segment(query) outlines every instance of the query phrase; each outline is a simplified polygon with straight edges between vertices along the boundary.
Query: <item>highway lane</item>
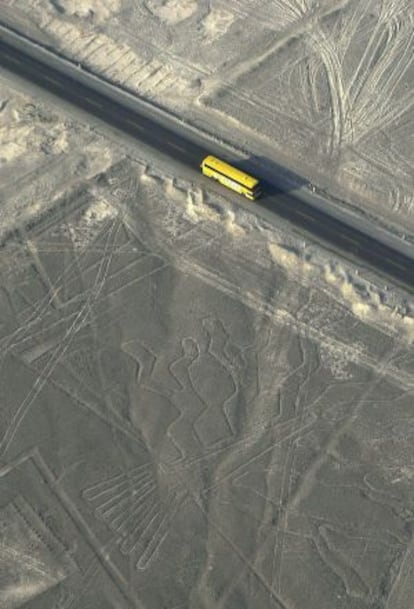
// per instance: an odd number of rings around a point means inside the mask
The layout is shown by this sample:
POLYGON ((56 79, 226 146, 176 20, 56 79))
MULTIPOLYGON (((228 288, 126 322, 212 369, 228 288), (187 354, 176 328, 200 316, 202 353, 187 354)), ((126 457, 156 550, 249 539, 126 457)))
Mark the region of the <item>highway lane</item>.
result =
MULTIPOLYGON (((199 172, 199 164, 203 157, 213 152, 211 148, 203 147, 190 139, 125 105, 78 81, 72 77, 30 56, 21 50, 0 40, 0 65, 9 70, 97 117, 97 118, 194 170, 199 172)), ((311 241, 321 242, 334 252, 341 252, 346 258, 359 265, 378 272, 390 281, 414 293, 414 264, 412 258, 373 238, 366 233, 308 204, 291 193, 279 192, 276 185, 263 180, 265 195, 256 203, 246 202, 240 197, 240 205, 253 206, 255 213, 273 224, 277 224, 277 216, 282 217, 298 227, 311 241)), ((210 187, 207 179, 200 175, 200 181, 204 181, 204 187, 210 187)), ((226 154, 220 155, 229 162, 235 161, 226 154)), ((234 202, 233 194, 223 189, 223 194, 228 194, 234 202)))
POLYGON ((189 157, 200 159, 207 154, 206 149, 199 147, 167 130, 153 121, 109 100, 105 96, 61 73, 51 68, 0 41, 0 64, 22 77, 45 89, 50 93, 70 102, 116 128, 135 137, 144 143, 162 152, 173 156, 179 161, 189 164, 189 157))

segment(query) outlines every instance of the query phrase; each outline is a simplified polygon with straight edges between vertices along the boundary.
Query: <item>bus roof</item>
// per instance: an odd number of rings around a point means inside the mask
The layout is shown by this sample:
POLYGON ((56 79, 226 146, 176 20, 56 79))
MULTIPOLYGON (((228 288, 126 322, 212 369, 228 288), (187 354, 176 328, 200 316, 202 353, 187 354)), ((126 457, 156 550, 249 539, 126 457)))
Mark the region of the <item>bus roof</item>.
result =
POLYGON ((252 189, 259 184, 259 180, 248 174, 217 158, 212 155, 210 155, 203 159, 202 165, 207 165, 213 169, 223 173, 230 178, 232 178, 247 188, 252 189))

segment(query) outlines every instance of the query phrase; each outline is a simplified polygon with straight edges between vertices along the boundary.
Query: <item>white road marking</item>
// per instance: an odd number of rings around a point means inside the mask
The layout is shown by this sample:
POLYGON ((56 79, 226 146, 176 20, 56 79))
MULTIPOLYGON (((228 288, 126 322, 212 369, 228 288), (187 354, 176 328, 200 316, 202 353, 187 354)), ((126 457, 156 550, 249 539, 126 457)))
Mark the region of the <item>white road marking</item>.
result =
POLYGON ((101 108, 103 107, 101 103, 96 100, 87 97, 83 97, 84 101, 85 100, 92 105, 95 105, 93 106, 101 108))
POLYGON ((185 151, 186 150, 182 147, 172 142, 168 141, 166 143, 167 145, 172 147, 176 149, 181 151, 185 151))
POLYGON ((54 84, 59 86, 61 84, 53 78, 49 76, 46 74, 41 74, 41 78, 50 82, 54 84))
POLYGON ((139 130, 143 130, 143 127, 139 124, 138 124, 134 121, 130 119, 126 119, 125 122, 129 124, 135 128, 139 130))

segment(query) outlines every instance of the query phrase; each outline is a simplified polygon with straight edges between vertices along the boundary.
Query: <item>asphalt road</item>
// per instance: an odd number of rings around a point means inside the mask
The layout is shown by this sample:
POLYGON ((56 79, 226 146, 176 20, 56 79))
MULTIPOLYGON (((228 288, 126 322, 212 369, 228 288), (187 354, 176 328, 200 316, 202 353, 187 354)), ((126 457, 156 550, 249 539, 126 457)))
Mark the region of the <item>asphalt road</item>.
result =
MULTIPOLYGON (((0 65, 57 96, 92 114, 99 119, 183 164, 198 171, 201 159, 212 151, 149 118, 93 89, 52 67, 1 41, 0 46, 0 65)), ((278 191, 276 176, 274 185, 263 180, 264 197, 256 203, 246 202, 240 197, 241 205, 254 205, 255 212, 274 224, 277 220, 277 215, 297 226, 312 240, 322 243, 336 252, 341 251, 346 258, 357 264, 378 272, 389 281, 414 293, 414 266, 413 259, 357 229, 308 204, 290 193, 278 191)), ((208 180, 200 174, 200 181, 208 180)), ((233 162, 227 155, 226 160, 233 162)))

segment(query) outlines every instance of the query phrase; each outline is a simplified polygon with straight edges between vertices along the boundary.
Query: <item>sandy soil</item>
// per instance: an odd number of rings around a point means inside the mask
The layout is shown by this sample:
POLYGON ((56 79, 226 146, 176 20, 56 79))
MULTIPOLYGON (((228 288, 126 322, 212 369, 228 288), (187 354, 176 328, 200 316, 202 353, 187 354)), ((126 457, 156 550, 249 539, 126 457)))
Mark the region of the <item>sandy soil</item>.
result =
POLYGON ((232 0, 147 0, 140 2, 129 0, 4 0, 2 18, 119 84, 174 111, 252 154, 275 160, 370 217, 379 220, 390 229, 414 238, 413 158, 414 6, 410 0, 232 0))
POLYGON ((50 609, 75 607, 154 608, 266 607, 281 609, 408 609, 414 600, 412 523, 414 513, 412 395, 414 387, 413 319, 410 301, 316 247, 312 248, 281 226, 279 232, 258 220, 250 211, 171 176, 171 167, 158 159, 127 159, 116 144, 57 112, 14 91, 10 80, 2 114, 3 168, 25 169, 21 180, 5 186, 2 211, 4 232, 0 256, 0 529, 0 606, 5 609, 50 609), (19 193, 34 197, 42 185, 44 195, 36 209, 18 205, 19 193), (79 167, 68 182, 68 167, 79 167), (96 162, 97 147, 106 152, 96 162))
MULTIPOLYGON (((277 230, 259 219, 247 208, 176 175, 171 163, 130 151, 87 124, 31 95, 11 79, 0 79, 0 609, 189 609, 411 609, 414 605, 414 464, 413 460, 414 302, 406 295, 293 234, 282 222, 277 230)), ((321 37, 355 36, 370 62, 393 56, 374 79, 389 79, 394 96, 408 78, 409 59, 401 49, 410 39, 398 11, 386 15, 395 26, 388 38, 381 35, 384 16, 372 3, 334 2, 214 2, 6 1, 1 11, 33 35, 72 51, 84 61, 133 89, 217 130, 233 116, 240 144, 259 149, 272 144, 279 155, 299 162, 311 177, 325 162, 327 185, 354 195, 360 187, 342 171, 351 157, 365 160, 367 189, 362 198, 372 214, 409 224, 412 209, 392 206, 388 186, 380 187, 384 199, 371 195, 396 158, 407 160, 409 130, 396 129, 407 110, 382 127, 395 144, 382 147, 371 138, 363 91, 358 96, 360 140, 344 145, 348 126, 334 124, 328 75, 340 79, 340 69, 329 72, 321 58, 321 37), (266 109, 284 121, 273 121, 274 141, 265 140, 260 120, 247 127, 258 111, 266 123, 266 109), (313 90, 306 116, 287 100, 313 90), (283 91, 269 76, 269 66, 286 66, 283 91), (392 83, 396 64, 401 71, 401 83, 392 83), (280 138, 277 131, 282 122, 290 137, 280 138), (316 155, 305 156, 312 141, 316 155)), ((408 184, 393 168, 392 186, 403 194, 408 184)), ((393 98, 382 95, 384 112, 391 112, 393 98)), ((367 70, 363 62, 347 78, 367 70)), ((375 81, 365 85, 372 101, 375 81)))

